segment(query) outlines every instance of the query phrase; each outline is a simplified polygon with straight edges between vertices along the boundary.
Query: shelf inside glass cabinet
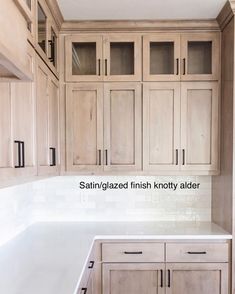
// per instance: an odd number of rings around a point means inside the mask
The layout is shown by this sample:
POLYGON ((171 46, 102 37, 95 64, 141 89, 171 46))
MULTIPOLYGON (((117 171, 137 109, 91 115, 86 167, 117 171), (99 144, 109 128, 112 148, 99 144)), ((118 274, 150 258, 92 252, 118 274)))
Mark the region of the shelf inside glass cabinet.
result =
POLYGON ((72 74, 75 75, 96 75, 96 43, 94 42, 75 42, 73 43, 72 44, 72 74))

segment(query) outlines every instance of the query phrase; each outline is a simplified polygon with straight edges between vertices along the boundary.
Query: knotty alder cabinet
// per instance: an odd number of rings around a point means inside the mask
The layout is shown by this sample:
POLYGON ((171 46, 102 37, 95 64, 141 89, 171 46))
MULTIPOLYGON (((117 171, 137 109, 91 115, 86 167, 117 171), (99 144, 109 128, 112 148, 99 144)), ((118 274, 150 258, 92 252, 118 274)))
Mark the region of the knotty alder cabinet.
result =
POLYGON ((80 35, 75 35, 67 36, 65 40, 66 76, 66 81, 72 82, 79 81, 141 81, 141 36, 133 34, 122 34, 86 35, 88 34, 80 35))
POLYGON ((108 83, 104 85, 97 83, 82 83, 80 84, 71 84, 67 85, 66 110, 67 153, 67 169, 70 171, 116 171, 141 170, 141 86, 137 83, 108 83))
POLYGON ((155 171, 199 171, 217 172, 219 168, 218 150, 219 146, 219 103, 218 82, 156 82, 154 83, 145 83, 143 93, 144 93, 143 102, 143 160, 144 170, 155 171))
POLYGON ((185 81, 196 80, 200 81, 205 80, 219 80, 220 64, 220 34, 215 32, 210 33, 172 34, 152 34, 144 35, 143 40, 143 81, 185 81))
POLYGON ((59 89, 58 82, 54 75, 50 71, 41 59, 37 56, 37 74, 36 78, 37 101, 37 148, 38 170, 38 175, 45 174, 58 174, 59 170, 59 102, 59 89))
POLYGON ((138 294, 147 293, 154 294, 158 293, 163 294, 229 294, 228 282, 229 278, 228 271, 228 243, 217 243, 202 242, 196 243, 156 243, 148 242, 144 243, 138 242, 127 243, 102 243, 102 274, 103 294, 138 294))

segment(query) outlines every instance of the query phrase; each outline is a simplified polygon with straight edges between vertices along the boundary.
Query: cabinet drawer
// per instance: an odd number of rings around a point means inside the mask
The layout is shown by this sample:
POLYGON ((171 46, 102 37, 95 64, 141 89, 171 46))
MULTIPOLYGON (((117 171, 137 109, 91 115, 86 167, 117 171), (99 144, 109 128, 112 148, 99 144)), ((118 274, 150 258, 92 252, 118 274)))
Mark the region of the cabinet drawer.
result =
POLYGON ((105 262, 164 262, 164 243, 102 243, 102 261, 105 262))
POLYGON ((228 244, 226 243, 187 243, 179 244, 175 243, 166 244, 166 261, 169 262, 228 262, 228 244))

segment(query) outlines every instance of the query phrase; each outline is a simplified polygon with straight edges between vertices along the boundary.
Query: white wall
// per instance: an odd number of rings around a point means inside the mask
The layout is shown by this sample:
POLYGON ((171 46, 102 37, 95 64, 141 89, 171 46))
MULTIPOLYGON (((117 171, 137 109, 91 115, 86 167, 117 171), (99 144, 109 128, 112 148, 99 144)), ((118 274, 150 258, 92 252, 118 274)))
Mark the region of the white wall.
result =
POLYGON ((132 221, 136 220, 143 221, 211 221, 211 177, 198 177, 194 176, 188 177, 138 177, 84 176, 80 177, 76 176, 68 176, 66 177, 56 177, 6 188, 0 190, 0 243, 24 229, 30 224, 36 221, 132 221), (94 190, 82 191, 78 188, 79 181, 117 181, 121 182, 130 181, 140 181, 142 180, 167 182, 170 181, 177 182, 188 181, 192 181, 200 183, 200 190, 178 190, 174 191, 164 190, 143 190, 101 191, 94 190))

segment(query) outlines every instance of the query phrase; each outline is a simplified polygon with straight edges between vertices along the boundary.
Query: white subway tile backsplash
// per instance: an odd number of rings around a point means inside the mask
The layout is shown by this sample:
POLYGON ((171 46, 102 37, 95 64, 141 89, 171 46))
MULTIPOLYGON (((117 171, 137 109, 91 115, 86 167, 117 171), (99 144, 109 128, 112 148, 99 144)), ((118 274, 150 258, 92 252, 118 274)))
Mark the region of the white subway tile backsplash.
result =
POLYGON ((5 188, 0 190, 0 242, 21 231, 33 222, 38 221, 149 221, 211 221, 211 177, 207 176, 168 177, 110 176, 61 176, 24 184, 12 187, 5 188), (135 190, 137 189, 117 190, 108 190, 106 191, 94 189, 88 190, 79 190, 79 181, 94 182, 129 182, 133 181, 138 182, 144 182, 148 181, 153 185, 154 181, 167 183, 169 182, 178 183, 178 187, 175 191, 167 189, 135 190), (179 184, 186 181, 199 182, 201 187, 197 190, 180 189, 179 184))

